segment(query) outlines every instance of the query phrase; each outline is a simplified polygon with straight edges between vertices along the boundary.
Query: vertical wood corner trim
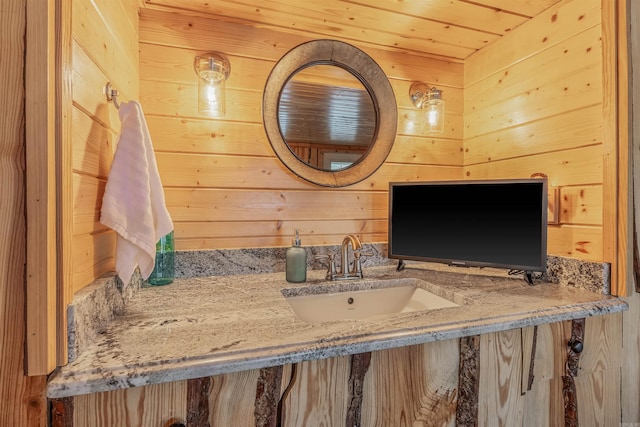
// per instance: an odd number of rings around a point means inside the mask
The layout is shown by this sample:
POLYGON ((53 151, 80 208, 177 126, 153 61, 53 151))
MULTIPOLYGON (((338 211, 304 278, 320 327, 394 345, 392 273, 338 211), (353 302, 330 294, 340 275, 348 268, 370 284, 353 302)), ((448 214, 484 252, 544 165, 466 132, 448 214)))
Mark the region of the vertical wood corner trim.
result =
POLYGON ((211 377, 206 377, 202 378, 192 379, 187 381, 187 425, 190 427, 210 427, 209 418, 209 402, 211 381, 211 377))
MULTIPOLYGON (((635 291, 640 293, 640 258, 639 249, 640 249, 637 231, 637 225, 640 221, 640 197, 635 196, 640 185, 640 126, 637 122, 637 118, 640 117, 640 102, 637 102, 633 94, 640 86, 640 46, 636 43, 628 43, 629 49, 629 56, 630 70, 628 78, 628 91, 630 99, 627 100, 629 105, 630 110, 628 116, 630 119, 628 123, 630 128, 629 142, 632 152, 630 169, 631 169, 632 180, 629 193, 631 194, 630 209, 633 213, 633 236, 631 244, 633 245, 633 261, 635 285, 635 291)), ((628 8, 625 19, 628 23, 640 16, 640 5, 636 2, 628 2, 628 8)), ((640 35, 640 28, 636 25, 629 25, 629 29, 628 40, 637 40, 640 35)))
POLYGON ((480 375, 480 335, 461 338, 459 344, 460 350, 458 394, 456 413, 456 426, 478 426, 478 420, 479 383, 480 375))
POLYGON ((56 143, 56 197, 58 201, 56 214, 57 242, 56 258, 57 270, 57 304, 56 309, 57 327, 57 365, 62 366, 68 364, 68 349, 67 308, 73 298, 73 255, 72 251, 73 229, 73 174, 72 95, 73 56, 72 49, 72 2, 57 0, 56 5, 56 60, 56 116, 55 121, 56 143))
POLYGON ((349 427, 361 427, 361 415, 363 396, 363 389, 364 379, 370 365, 371 359, 371 352, 356 354, 351 356, 351 365, 348 384, 349 394, 349 405, 347 411, 346 421, 345 425, 349 427))
POLYGON ((635 289, 635 293, 640 293, 640 253, 638 245, 638 241, 637 228, 635 218, 633 224, 633 236, 634 234, 633 243, 634 241, 633 248, 633 265, 635 289))
POLYGON ((53 371, 57 365, 56 341, 57 337, 56 298, 56 235, 55 120, 54 82, 56 78, 54 57, 55 49, 55 13, 54 2, 25 1, 27 21, 25 69, 25 131, 26 189, 27 248, 26 255, 26 375, 46 375, 53 371))
POLYGON ((256 397, 254 414, 256 427, 275 427, 281 424, 278 419, 278 407, 280 400, 280 392, 282 380, 283 370, 282 366, 273 367, 260 369, 256 390, 256 397))
POLYGON ((566 367, 566 371, 562 378, 563 385, 562 389, 564 402, 565 422, 565 427, 579 427, 578 416, 578 408, 575 381, 574 378, 578 375, 579 361, 582 348, 576 349, 572 343, 584 343, 584 336, 585 318, 572 320, 572 325, 571 338, 568 344, 568 350, 566 367))

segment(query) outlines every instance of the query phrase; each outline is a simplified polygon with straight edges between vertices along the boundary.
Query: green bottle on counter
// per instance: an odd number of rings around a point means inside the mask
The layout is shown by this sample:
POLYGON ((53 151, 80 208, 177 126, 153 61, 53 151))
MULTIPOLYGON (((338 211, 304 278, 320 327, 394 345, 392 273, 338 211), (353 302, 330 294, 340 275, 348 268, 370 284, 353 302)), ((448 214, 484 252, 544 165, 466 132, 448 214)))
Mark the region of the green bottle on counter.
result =
POLYGON ((292 247, 288 248, 286 252, 286 264, 285 268, 286 272, 286 281, 293 283, 301 283, 306 281, 307 254, 305 250, 300 246, 301 242, 299 236, 298 229, 295 229, 295 234, 292 247))
POLYGON ((170 233, 162 237, 156 244, 155 266, 147 281, 150 285, 154 285, 156 286, 169 284, 173 282, 175 274, 174 255, 175 251, 174 246, 174 233, 172 230, 170 233))

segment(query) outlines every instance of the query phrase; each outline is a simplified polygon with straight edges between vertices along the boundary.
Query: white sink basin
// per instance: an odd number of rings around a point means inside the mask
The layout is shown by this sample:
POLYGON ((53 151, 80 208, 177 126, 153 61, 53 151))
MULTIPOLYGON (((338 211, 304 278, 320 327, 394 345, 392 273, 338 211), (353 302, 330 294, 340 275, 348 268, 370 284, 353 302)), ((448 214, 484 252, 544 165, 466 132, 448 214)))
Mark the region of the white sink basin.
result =
POLYGON ((359 283, 352 282, 341 286, 331 285, 318 285, 310 287, 285 289, 281 292, 299 319, 309 323, 315 323, 339 320, 362 319, 380 315, 430 310, 460 306, 457 303, 428 291, 418 286, 418 280, 412 279, 372 281, 359 283))

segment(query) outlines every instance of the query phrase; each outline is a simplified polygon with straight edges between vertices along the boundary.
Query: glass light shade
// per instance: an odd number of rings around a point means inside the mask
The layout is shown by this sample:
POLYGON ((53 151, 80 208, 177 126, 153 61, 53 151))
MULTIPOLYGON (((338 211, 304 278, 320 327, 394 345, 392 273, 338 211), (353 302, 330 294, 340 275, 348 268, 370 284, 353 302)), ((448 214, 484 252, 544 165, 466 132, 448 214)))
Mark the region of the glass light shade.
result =
POLYGON ((409 94, 412 104, 422 111, 421 126, 423 133, 440 134, 444 132, 445 104, 442 98, 442 90, 433 87, 429 88, 424 82, 414 82, 410 88, 409 94))
POLYGON ((198 113, 213 117, 222 117, 226 114, 225 101, 225 82, 230 74, 230 63, 226 57, 218 53, 210 52, 196 57, 194 61, 194 68, 198 78, 198 113))
POLYGON ((430 98, 423 105, 424 116, 423 120, 423 130, 429 133, 435 134, 433 133, 442 134, 444 131, 445 124, 444 121, 444 111, 445 101, 439 98, 430 98))
POLYGON ((224 117, 226 112, 225 103, 225 84, 224 79, 216 84, 209 83, 202 79, 199 79, 198 88, 198 112, 203 115, 214 117, 224 117))

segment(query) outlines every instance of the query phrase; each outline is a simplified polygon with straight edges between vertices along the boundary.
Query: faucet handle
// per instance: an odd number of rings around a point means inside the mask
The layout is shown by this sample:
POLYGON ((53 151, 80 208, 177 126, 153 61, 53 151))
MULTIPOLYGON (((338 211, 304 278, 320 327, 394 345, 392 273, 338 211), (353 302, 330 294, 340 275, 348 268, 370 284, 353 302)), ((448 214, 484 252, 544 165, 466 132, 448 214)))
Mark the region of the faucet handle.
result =
POLYGON ((328 254, 323 254, 315 255, 315 260, 321 259, 325 259, 325 258, 329 260, 329 263, 326 275, 326 279, 329 280, 333 280, 333 279, 336 275, 335 254, 330 253, 328 254))
POLYGON ((373 251, 366 251, 363 249, 359 249, 354 251, 354 258, 355 256, 356 260, 359 260, 361 256, 371 256, 375 255, 373 251))
POLYGON ((361 256, 372 256, 375 254, 371 251, 364 251, 361 249, 359 249, 354 251, 354 262, 353 271, 358 277, 362 278, 363 276, 361 260, 361 256))
POLYGON ((358 253, 358 256, 373 256, 374 254, 374 252, 370 251, 356 250, 358 251, 354 251, 354 254, 358 253))
POLYGON ((360 250, 356 250, 355 252, 354 250, 354 260, 353 267, 350 272, 351 274, 355 274, 357 277, 362 278, 363 276, 361 261, 361 255, 364 255, 363 254, 360 250))

